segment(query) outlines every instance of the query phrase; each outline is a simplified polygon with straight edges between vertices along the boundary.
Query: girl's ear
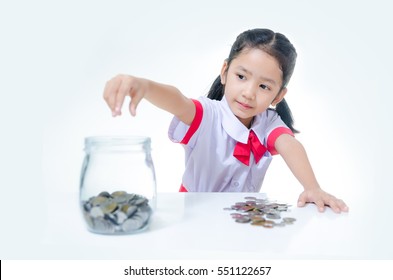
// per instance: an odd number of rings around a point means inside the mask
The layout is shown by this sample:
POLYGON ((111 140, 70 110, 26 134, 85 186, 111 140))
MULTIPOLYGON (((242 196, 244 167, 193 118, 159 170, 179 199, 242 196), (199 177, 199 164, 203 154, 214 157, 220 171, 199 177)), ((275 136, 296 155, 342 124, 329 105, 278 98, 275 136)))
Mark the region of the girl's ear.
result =
POLYGON ((225 60, 222 67, 220 75, 221 80, 221 84, 224 85, 225 85, 226 81, 226 76, 228 68, 228 64, 227 60, 225 60))
POLYGON ((285 96, 287 92, 287 88, 284 88, 280 90, 280 91, 272 102, 271 104, 272 106, 276 106, 285 96))

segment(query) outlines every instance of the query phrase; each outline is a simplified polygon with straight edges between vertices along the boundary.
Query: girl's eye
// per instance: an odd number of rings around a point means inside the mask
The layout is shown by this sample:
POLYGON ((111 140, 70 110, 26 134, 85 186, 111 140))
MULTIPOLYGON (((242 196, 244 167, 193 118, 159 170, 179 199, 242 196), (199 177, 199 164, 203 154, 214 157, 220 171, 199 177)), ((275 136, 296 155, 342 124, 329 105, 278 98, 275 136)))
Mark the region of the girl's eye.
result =
POLYGON ((266 90, 270 90, 270 89, 267 85, 261 84, 260 87, 261 89, 266 90))
POLYGON ((240 74, 237 75, 240 80, 244 80, 245 78, 245 76, 240 74))

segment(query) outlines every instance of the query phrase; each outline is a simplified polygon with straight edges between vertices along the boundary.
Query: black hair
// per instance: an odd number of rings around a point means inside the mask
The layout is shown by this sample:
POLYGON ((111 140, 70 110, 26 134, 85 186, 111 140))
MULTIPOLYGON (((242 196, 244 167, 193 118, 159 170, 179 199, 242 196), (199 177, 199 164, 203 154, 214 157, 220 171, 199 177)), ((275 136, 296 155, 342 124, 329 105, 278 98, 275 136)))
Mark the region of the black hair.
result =
MULTIPOLYGON (((294 47, 288 39, 283 34, 274 32, 268 29, 253 29, 244 32, 239 35, 231 48, 229 56, 226 60, 228 69, 233 59, 234 59, 245 49, 258 48, 275 58, 280 66, 282 73, 282 85, 280 89, 281 90, 286 87, 293 73, 296 62, 297 53, 294 47)), ((291 130, 294 134, 298 132, 293 126, 294 122, 291 111, 285 99, 282 99, 276 106, 275 110, 284 122, 291 130)), ((208 93, 207 97, 214 100, 221 100, 224 95, 224 85, 221 84, 221 78, 219 75, 213 83, 208 93)))

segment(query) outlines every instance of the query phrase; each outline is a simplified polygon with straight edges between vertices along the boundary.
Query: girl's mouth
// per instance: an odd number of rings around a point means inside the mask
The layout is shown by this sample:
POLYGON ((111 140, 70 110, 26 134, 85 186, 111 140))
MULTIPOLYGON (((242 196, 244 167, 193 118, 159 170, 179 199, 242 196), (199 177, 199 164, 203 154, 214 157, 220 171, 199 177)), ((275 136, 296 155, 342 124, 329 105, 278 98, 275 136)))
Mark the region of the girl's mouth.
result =
POLYGON ((236 102, 238 105, 239 103, 239 106, 243 109, 247 110, 253 108, 251 106, 245 103, 244 103, 237 101, 236 102))

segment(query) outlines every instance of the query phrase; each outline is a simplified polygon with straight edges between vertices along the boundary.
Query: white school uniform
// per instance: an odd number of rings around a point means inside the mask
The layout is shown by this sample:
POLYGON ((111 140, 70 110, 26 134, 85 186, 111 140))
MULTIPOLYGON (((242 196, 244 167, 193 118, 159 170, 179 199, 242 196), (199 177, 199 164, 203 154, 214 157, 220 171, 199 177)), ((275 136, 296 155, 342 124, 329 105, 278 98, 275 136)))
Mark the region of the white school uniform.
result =
POLYGON ((174 142, 183 144, 185 151, 185 170, 182 180, 182 184, 187 191, 192 192, 259 192, 265 175, 272 159, 272 155, 277 154, 274 145, 276 138, 284 133, 294 135, 274 110, 267 110, 254 118, 251 128, 255 133, 260 141, 267 149, 264 155, 256 165, 252 152, 250 156, 250 162, 247 166, 232 155, 237 142, 247 143, 250 130, 241 123, 231 110, 224 95, 221 101, 213 100, 203 96, 194 101, 196 108, 196 115, 190 127, 174 117, 169 127, 168 136, 174 142))

